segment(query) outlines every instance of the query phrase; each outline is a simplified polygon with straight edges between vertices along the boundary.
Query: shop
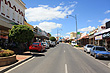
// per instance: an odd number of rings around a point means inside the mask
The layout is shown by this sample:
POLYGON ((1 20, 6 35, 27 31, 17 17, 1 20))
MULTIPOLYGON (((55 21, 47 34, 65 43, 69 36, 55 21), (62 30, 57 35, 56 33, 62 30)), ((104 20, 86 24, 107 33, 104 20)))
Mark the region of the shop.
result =
POLYGON ((95 41, 97 41, 97 45, 99 46, 103 46, 107 48, 109 51, 110 49, 110 28, 109 27, 108 29, 101 31, 95 34, 95 41))
POLYGON ((110 51, 110 29, 109 31, 102 34, 102 38, 106 40, 105 41, 106 45, 105 43, 107 49, 110 51))
POLYGON ((3 48, 7 48, 8 41, 8 37, 9 31, 8 32, 9 28, 6 28, 2 26, 0 26, 0 46, 3 48))
POLYGON ((89 44, 89 36, 87 35, 85 35, 83 36, 77 40, 79 46, 86 46, 84 45, 89 44))

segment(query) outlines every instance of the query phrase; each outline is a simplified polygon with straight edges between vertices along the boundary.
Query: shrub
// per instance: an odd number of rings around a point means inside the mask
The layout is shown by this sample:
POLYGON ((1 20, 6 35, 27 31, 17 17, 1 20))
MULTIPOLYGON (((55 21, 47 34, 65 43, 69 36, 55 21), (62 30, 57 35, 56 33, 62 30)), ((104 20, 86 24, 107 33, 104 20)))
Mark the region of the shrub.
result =
POLYGON ((77 45, 75 45, 75 47, 80 47, 77 45))
POLYGON ((14 51, 10 50, 7 49, 7 50, 2 49, 0 52, 0 57, 5 57, 14 55, 14 51))

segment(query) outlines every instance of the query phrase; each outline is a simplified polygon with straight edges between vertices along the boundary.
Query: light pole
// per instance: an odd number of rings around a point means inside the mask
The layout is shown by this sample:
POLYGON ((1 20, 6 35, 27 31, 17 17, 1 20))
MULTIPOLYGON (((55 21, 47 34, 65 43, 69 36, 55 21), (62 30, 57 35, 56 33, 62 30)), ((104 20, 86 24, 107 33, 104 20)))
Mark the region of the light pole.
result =
POLYGON ((63 29, 57 29, 57 42, 58 40, 58 31, 63 29))
POLYGON ((70 16, 74 18, 75 18, 76 24, 76 40, 78 38, 77 35, 77 19, 76 15, 74 16, 70 15, 67 15, 67 19, 68 17, 69 16, 70 16))

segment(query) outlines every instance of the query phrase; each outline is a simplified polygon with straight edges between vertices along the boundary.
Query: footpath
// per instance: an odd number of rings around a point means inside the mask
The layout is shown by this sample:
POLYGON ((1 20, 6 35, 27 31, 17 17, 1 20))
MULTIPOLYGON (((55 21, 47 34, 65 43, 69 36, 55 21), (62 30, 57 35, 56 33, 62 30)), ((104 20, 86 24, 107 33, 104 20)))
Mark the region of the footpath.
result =
POLYGON ((81 50, 84 50, 84 48, 82 47, 74 47, 81 50))
POLYGON ((28 51, 26 52, 25 52, 21 55, 16 55, 17 62, 13 64, 5 66, 0 67, 0 73, 3 73, 8 70, 16 66, 29 59, 33 57, 31 53, 28 51))

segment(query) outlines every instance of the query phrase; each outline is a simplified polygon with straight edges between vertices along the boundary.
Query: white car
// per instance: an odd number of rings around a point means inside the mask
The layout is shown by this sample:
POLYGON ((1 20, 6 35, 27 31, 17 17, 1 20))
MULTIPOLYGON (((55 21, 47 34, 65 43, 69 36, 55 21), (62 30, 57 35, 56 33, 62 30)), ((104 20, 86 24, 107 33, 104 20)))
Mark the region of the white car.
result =
POLYGON ((74 41, 72 41, 71 44, 73 46, 77 45, 78 44, 74 41))
POLYGON ((42 42, 44 46, 45 44, 45 48, 49 48, 49 44, 47 42, 43 42, 42 42))
POLYGON ((50 46, 52 46, 52 47, 56 45, 55 41, 50 41, 50 46))
POLYGON ((84 52, 90 53, 90 50, 93 49, 91 48, 95 46, 91 44, 86 44, 88 45, 84 46, 84 52))

